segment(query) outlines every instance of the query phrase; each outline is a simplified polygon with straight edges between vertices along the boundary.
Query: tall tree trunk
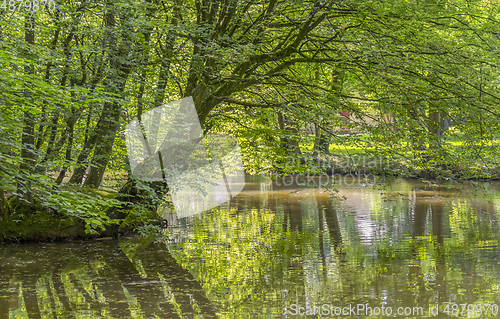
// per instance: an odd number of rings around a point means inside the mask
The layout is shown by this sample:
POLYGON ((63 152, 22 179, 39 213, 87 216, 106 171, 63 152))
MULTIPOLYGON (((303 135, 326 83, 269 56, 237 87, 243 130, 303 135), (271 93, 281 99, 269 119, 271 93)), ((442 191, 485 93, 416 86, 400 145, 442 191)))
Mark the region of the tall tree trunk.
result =
POLYGON ((1 188, 0 191, 0 221, 2 221, 2 222, 6 219, 8 212, 8 205, 7 200, 6 200, 4 191, 1 188))
MULTIPOLYGON (((183 88, 179 84, 179 91, 184 98, 192 95, 200 123, 204 127, 207 118, 211 110, 222 102, 224 97, 229 97, 233 94, 241 91, 261 81, 245 77, 246 72, 252 73, 261 65, 268 62, 269 56, 256 59, 248 59, 236 65, 232 73, 233 79, 229 81, 219 82, 212 77, 217 75, 220 70, 217 62, 214 57, 201 51, 208 49, 206 45, 210 46, 214 39, 223 30, 227 30, 227 24, 235 22, 228 34, 230 38, 238 27, 239 19, 232 19, 234 13, 221 17, 221 22, 215 26, 212 20, 216 14, 215 5, 213 10, 207 12, 205 3, 197 2, 196 7, 197 18, 196 23, 201 27, 205 28, 211 25, 215 27, 214 33, 208 32, 204 35, 195 36, 190 40, 193 48, 191 63, 188 72, 188 78, 183 88), (203 68, 200 73, 200 64, 203 68)), ((283 43, 276 45, 277 59, 284 59, 292 55, 310 32, 315 28, 326 18, 326 13, 319 16, 314 15, 305 21, 294 41, 289 44, 283 43)), ((131 201, 136 199, 135 195, 131 197, 127 195, 137 193, 136 183, 131 176, 125 186, 120 190, 120 194, 131 201)), ((277 1, 270 1, 268 8, 265 7, 260 24, 264 25, 272 20, 270 16, 276 5, 277 1)), ((270 70, 269 75, 275 75, 281 68, 270 70)), ((260 35, 252 42, 256 45, 262 40, 260 35)), ((151 189, 156 191, 158 187, 163 186, 160 182, 151 189)), ((232 11, 231 6, 226 6, 224 10, 232 11)), ((243 11, 249 10, 250 4, 248 4, 243 11)), ((266 29, 262 28, 262 36, 266 29)), ((293 129, 297 130, 297 124, 293 129)), ((294 148, 298 152, 298 147, 294 148)))
POLYGON ((73 107, 71 111, 71 114, 69 118, 67 123, 68 127, 67 146, 66 147, 65 162, 61 171, 56 181, 57 184, 61 184, 65 176, 67 169, 68 166, 71 160, 72 149, 74 137, 74 127, 79 117, 77 110, 73 107))
MULTIPOLYGON (((47 149, 44 157, 41 161, 41 162, 37 164, 36 168, 36 172, 39 173, 44 173, 45 171, 44 164, 50 159, 51 159, 54 154, 54 143, 56 139, 57 131, 57 127, 60 115, 60 114, 59 110, 56 110, 52 117, 51 123, 50 126, 50 134, 47 149)), ((47 127, 46 132, 49 131, 47 127)))
POLYGON ((93 132, 91 136, 86 140, 82 149, 77 159, 77 163, 78 165, 72 175, 68 183, 71 184, 76 184, 80 185, 81 184, 86 171, 86 166, 82 165, 88 158, 95 145, 97 138, 97 133, 93 132))
POLYGON ((410 100, 410 105, 408 110, 409 118, 409 122, 408 126, 410 133, 411 145, 412 143, 415 153, 415 157, 422 152, 426 148, 422 140, 422 132, 417 128, 421 127, 416 123, 420 123, 420 117, 419 112, 416 106, 411 104, 410 100))
POLYGON ((301 154, 298 140, 296 136, 298 132, 298 123, 292 120, 292 121, 288 120, 286 116, 280 111, 278 113, 278 123, 281 131, 288 135, 280 139, 281 140, 282 147, 286 149, 289 155, 297 155, 301 154))
MULTIPOLYGON (((23 113, 23 128, 21 140, 22 142, 22 147, 21 152, 22 162, 20 166, 20 171, 29 172, 33 168, 35 160, 35 126, 34 115, 29 109, 31 106, 32 99, 29 95, 28 90, 25 90, 25 96, 29 105, 24 106, 26 109, 23 113)), ((27 15, 25 23, 25 41, 28 47, 24 55, 27 59, 29 56, 29 46, 34 45, 35 41, 35 20, 34 15, 27 15)), ((18 193, 23 194, 23 199, 32 205, 33 201, 31 193, 31 187, 30 183, 20 182, 18 185, 18 193)), ((27 65, 25 68, 26 75, 33 75, 35 71, 33 66, 27 65)), ((26 85, 30 85, 28 82, 26 85)))
POLYGON ((56 180, 56 182, 59 186, 61 184, 65 176, 67 168, 68 163, 71 161, 71 153, 73 141, 74 129, 74 125, 72 125, 69 129, 69 134, 66 148, 67 146, 65 157, 65 163, 56 180))
MULTIPOLYGON (((38 137, 36 141, 36 149, 39 150, 44 142, 49 130, 45 128, 46 124, 45 122, 47 119, 47 112, 46 107, 48 103, 45 100, 42 106, 42 118, 39 125, 38 132, 38 137)), ((54 53, 55 51, 61 30, 61 26, 58 24, 57 28, 54 32, 53 39, 49 47, 54 53)), ((50 78, 50 70, 54 65, 53 61, 49 61, 46 66, 44 81, 48 83, 50 78)), ((57 21, 59 21, 59 15, 61 14, 57 10, 55 14, 57 21)))
MULTIPOLYGON (((332 126, 328 119, 320 120, 318 124, 315 124, 316 136, 313 150, 318 151, 321 153, 329 153, 329 149, 330 143, 324 131, 325 128, 330 130, 331 126, 332 126)), ((333 68, 331 75, 331 84, 329 87, 330 92, 332 93, 337 105, 336 106, 336 110, 341 110, 340 99, 339 97, 343 90, 345 71, 339 68, 333 68)), ((319 74, 316 76, 319 81, 319 74)))
MULTIPOLYGON (((58 154, 64 145, 66 141, 67 137, 66 132, 67 134, 68 127, 65 128, 57 142, 55 143, 58 127, 57 129, 57 125, 60 115, 60 109, 64 107, 62 105, 58 105, 58 108, 55 112, 52 122, 51 133, 46 153, 44 157, 40 163, 36 167, 36 171, 40 173, 45 171, 44 164, 47 162, 51 162, 58 154)), ((65 39, 63 43, 63 51, 65 55, 65 64, 60 82, 60 87, 65 87, 69 76, 69 63, 71 55, 71 51, 69 45, 73 39, 76 29, 76 25, 73 26, 67 37, 65 39)), ((49 73, 49 67, 47 67, 46 72, 46 80, 48 81, 49 73)), ((56 41, 57 39, 53 40, 56 41)))
MULTIPOLYGON (((83 164, 87 162, 89 156, 95 145, 97 137, 96 130, 89 130, 92 113, 92 108, 87 115, 87 119, 85 132, 84 145, 78 156, 76 163, 76 168, 71 177, 68 183, 81 185, 88 165, 83 164)), ((102 77, 104 72, 104 66, 102 60, 97 69, 91 82, 91 92, 94 91, 98 83, 102 77)), ((101 118, 99 118, 96 128, 100 126, 101 118)))
MULTIPOLYGON (((317 151, 320 153, 324 154, 328 154, 329 152, 329 147, 330 143, 328 139, 325 135, 323 129, 322 129, 320 124, 315 123, 314 128, 315 126, 315 137, 313 151, 317 151)), ((323 124, 324 122, 320 123, 323 124)))
POLYGON ((441 135, 440 130, 441 132, 440 121, 440 112, 431 105, 429 109, 429 124, 428 122, 429 131, 431 134, 431 138, 429 142, 429 148, 432 149, 438 147, 438 143, 441 135))

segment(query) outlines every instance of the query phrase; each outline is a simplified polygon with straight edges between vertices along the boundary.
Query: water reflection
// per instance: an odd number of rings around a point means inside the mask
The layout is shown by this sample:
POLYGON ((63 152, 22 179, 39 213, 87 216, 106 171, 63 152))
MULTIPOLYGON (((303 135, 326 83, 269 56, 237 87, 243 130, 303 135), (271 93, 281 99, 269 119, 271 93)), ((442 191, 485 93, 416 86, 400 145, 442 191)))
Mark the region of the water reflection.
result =
MULTIPOLYGON (((246 191, 232 201, 231 207, 191 219, 179 221, 171 218, 171 234, 169 247, 180 264, 191 271, 200 282, 222 317, 244 316, 273 317, 293 316, 299 305, 305 310, 325 305, 332 307, 362 304, 372 307, 421 307, 425 310, 414 317, 446 317, 446 305, 451 314, 453 304, 500 304, 500 261, 498 212, 500 205, 498 184, 486 185, 488 192, 476 194, 474 188, 465 189, 463 185, 428 185, 417 182, 398 181, 383 187, 367 187, 356 185, 341 188, 338 195, 348 199, 330 201, 330 195, 314 189, 293 190, 297 186, 258 181, 246 186, 246 191), (429 307, 438 304, 439 310, 429 313, 429 307)), ((488 314, 469 314, 466 309, 461 317, 498 317, 491 310, 488 314)))
POLYGON ((130 239, 118 241, 82 242, 59 244, 12 246, 2 248, 2 256, 9 256, 1 258, 0 318, 165 318, 194 317, 198 314, 204 314, 204 318, 215 317, 215 313, 198 282, 172 258, 165 246, 142 240, 130 239))
MULTIPOLYGON (((392 307, 394 318, 398 307, 422 307, 423 312, 409 317, 426 318, 444 318, 447 304, 451 313, 453 304, 500 304, 500 263, 499 232, 500 184, 485 184, 482 192, 459 185, 428 185, 416 182, 400 181, 368 187, 356 184, 339 188, 338 197, 346 196, 345 200, 331 199, 329 192, 311 188, 295 189, 296 185, 286 185, 263 179, 255 179, 246 184, 244 191, 223 207, 200 215, 179 219, 166 212, 169 223, 166 244, 137 239, 109 240, 56 244, 9 246, 0 247, 0 318, 262 318, 291 317, 301 307, 323 311, 358 305, 369 307, 392 307), (429 305, 439 305, 438 313, 429 313, 429 305)), ((484 318, 496 317, 491 306, 488 314, 466 312, 454 317, 484 318)), ((388 316, 372 315, 377 319, 388 316)), ((351 314, 338 317, 356 317, 351 314)))

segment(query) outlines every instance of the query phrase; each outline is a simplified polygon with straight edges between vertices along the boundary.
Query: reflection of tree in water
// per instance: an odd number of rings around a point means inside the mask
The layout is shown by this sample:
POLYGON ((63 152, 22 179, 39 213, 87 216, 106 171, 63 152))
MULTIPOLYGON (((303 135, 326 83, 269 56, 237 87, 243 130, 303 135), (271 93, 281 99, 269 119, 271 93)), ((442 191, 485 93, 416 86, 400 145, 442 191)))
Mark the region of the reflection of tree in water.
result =
MULTIPOLYGON (((169 252, 162 246, 143 246, 135 242, 124 242, 119 248, 115 242, 102 242, 99 249, 89 244, 88 249, 76 248, 77 255, 53 249, 44 253, 59 261, 37 269, 29 262, 36 257, 12 255, 20 260, 0 260, 2 278, 23 277, 23 295, 32 317, 36 318, 36 302, 41 294, 39 278, 52 273, 43 285, 55 287, 47 290, 49 306, 38 311, 56 309, 57 315, 80 309, 107 309, 110 315, 132 317, 131 311, 149 319, 154 314, 168 318, 182 315, 191 317, 199 313, 212 313, 215 308, 220 318, 283 316, 283 309, 293 303, 319 305, 324 303, 341 305, 365 303, 379 307, 383 299, 392 306, 426 306, 430 303, 494 303, 500 296, 497 289, 500 266, 498 262, 498 210, 489 203, 434 197, 416 192, 400 201, 382 201, 378 195, 359 197, 370 210, 357 211, 330 200, 328 196, 313 193, 292 195, 288 192, 242 195, 232 199, 230 206, 183 221, 182 239, 190 239, 180 244, 169 244, 169 252), (371 221, 365 224, 374 236, 368 240, 361 238, 361 228, 355 223, 358 214, 371 221), (24 278, 21 273, 34 274, 33 279, 24 278), (102 303, 98 300, 101 295, 107 299, 102 303)), ((0 297, 0 318, 17 304, 16 290, 8 292, 8 288, 17 285, 0 278, 2 296, 10 295, 10 303, 0 297)))
POLYGON ((284 204, 284 210, 283 231, 289 231, 287 230, 293 231, 302 232, 302 211, 300 205, 301 204, 293 203, 290 201, 286 201, 284 204))
POLYGON ((327 198, 318 196, 316 199, 318 208, 318 212, 320 228, 320 232, 324 231, 323 230, 323 217, 325 221, 328 229, 328 233, 333 246, 334 251, 339 254, 345 254, 345 251, 343 245, 341 232, 338 218, 336 209, 332 201, 327 198))
POLYGON ((194 274, 198 268, 204 279, 199 279, 213 301, 224 299, 228 310, 221 313, 221 317, 230 317, 254 309, 257 317, 283 314, 282 309, 294 303, 314 305, 331 304, 365 303, 378 307, 383 299, 390 305, 428 307, 428 303, 445 302, 477 302, 480 296, 491 303, 496 299, 491 283, 499 284, 496 276, 499 266, 495 263, 491 271, 482 272, 478 267, 492 257, 481 255, 481 251, 463 245, 492 239, 500 227, 494 222, 497 212, 492 212, 488 218, 468 205, 457 206, 457 201, 449 197, 433 197, 426 193, 412 192, 412 196, 384 201, 378 196, 359 196, 369 211, 347 210, 337 202, 329 202, 328 196, 304 192, 290 194, 280 190, 256 195, 244 194, 232 200, 233 214, 218 213, 208 219, 202 218, 193 234, 195 239, 205 230, 205 240, 192 243, 176 250, 175 257, 194 274), (374 236, 368 239, 361 237, 361 230, 356 223, 358 214, 370 222, 363 225, 369 228, 367 233, 374 236), (207 228, 224 229, 224 240, 213 233, 206 233, 207 228), (479 289, 483 293, 467 294, 463 291, 479 289), (231 273, 233 278, 229 283, 222 273, 231 273), (216 287, 223 287, 226 293, 222 296, 216 287), (467 219, 476 221, 464 228, 467 219), (460 245, 456 245, 456 238, 463 238, 460 245), (189 256, 192 251, 197 251, 197 257, 189 256), (202 264, 195 264, 192 260, 203 260, 202 264), (223 264, 223 269, 212 270, 223 264), (228 300, 239 300, 234 304, 228 300), (238 225, 235 229, 228 225, 238 225), (255 245, 261 247, 256 252, 255 245))
MULTIPOLYGON (((345 261, 345 251, 343 245, 341 232, 337 213, 332 201, 325 197, 317 196, 316 198, 317 204, 319 227, 319 247, 321 259, 323 282, 327 284, 328 278, 328 263, 325 251, 328 247, 325 247, 325 222, 327 227, 327 235, 331 244, 331 248, 338 259, 339 263, 345 261)), ((342 268, 342 263, 339 264, 342 268)))
POLYGON ((431 206, 433 231, 434 247, 434 257, 436 265, 436 285, 435 285, 438 295, 438 302, 444 302, 448 300, 447 287, 447 283, 446 250, 444 244, 444 228, 445 206, 443 201, 435 201, 431 203, 431 206))
POLYGON ((409 266, 408 281, 410 285, 415 284, 418 288, 416 298, 409 294, 405 295, 407 304, 424 305, 433 293, 437 293, 437 301, 443 302, 447 299, 446 284, 446 270, 444 240, 444 203, 442 199, 431 199, 422 197, 417 194, 414 199, 412 211, 413 211, 413 223, 411 239, 412 260, 409 266), (421 264, 423 262, 428 262, 428 258, 435 261, 435 280, 432 284, 436 292, 428 291, 427 287, 428 281, 424 278, 430 274, 423 270, 421 264), (430 241, 433 246, 433 254, 430 256, 426 256, 430 241), (426 227, 430 222, 432 226, 430 234, 426 234, 426 227))
POLYGON ((191 274, 177 264, 163 244, 130 241, 118 243, 117 241, 105 241, 97 243, 79 243, 73 247, 65 245, 45 245, 42 254, 28 248, 24 254, 1 259, 2 265, 0 276, 0 318, 9 318, 9 311, 14 312, 21 317, 23 312, 20 305, 25 304, 26 315, 30 318, 39 318, 44 317, 63 318, 85 313, 89 319, 102 315, 106 318, 165 318, 192 317, 200 313, 207 317, 216 317, 214 310, 198 282, 194 280, 191 274), (23 294, 17 297, 21 289, 23 294))

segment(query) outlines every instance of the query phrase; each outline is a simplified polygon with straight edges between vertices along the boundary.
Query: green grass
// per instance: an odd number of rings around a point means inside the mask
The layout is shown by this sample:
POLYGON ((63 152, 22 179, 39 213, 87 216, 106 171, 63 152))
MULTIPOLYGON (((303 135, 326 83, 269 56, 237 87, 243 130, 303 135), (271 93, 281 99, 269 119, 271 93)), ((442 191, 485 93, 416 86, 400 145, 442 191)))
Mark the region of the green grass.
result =
MULTIPOLYGON (((481 144, 467 139, 461 136, 445 137, 441 140, 444 152, 436 152, 430 149, 416 152, 411 149, 411 144, 407 142, 398 144, 399 148, 391 149, 390 141, 380 148, 374 149, 369 135, 346 135, 337 137, 338 143, 333 143, 329 145, 330 156, 340 160, 348 156, 354 158, 366 155, 367 160, 379 157, 373 153, 386 154, 384 161, 391 162, 391 167, 380 173, 390 173, 401 176, 411 176, 423 171, 426 175, 446 178, 450 177, 464 179, 500 178, 500 140, 487 141, 481 144)), ((310 154, 313 148, 313 137, 301 144, 301 151, 305 154, 310 154)))
MULTIPOLYGON (((368 155, 374 151, 374 148, 366 146, 367 144, 368 135, 358 135, 352 136, 348 135, 338 136, 338 141, 341 143, 330 143, 329 148, 330 155, 335 156, 341 156, 364 155, 368 155)), ((301 153, 309 153, 313 150, 314 142, 311 142, 300 143, 301 153)))

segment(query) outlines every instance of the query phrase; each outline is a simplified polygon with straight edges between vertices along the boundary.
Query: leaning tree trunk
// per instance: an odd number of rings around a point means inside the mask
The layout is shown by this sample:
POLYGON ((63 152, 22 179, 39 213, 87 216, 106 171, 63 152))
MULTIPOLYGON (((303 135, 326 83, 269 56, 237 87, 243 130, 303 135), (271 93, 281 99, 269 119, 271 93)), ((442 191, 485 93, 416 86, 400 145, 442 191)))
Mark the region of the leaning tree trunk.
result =
MULTIPOLYGON (((224 73, 225 66, 220 64, 214 56, 210 54, 208 48, 212 46, 215 37, 227 36, 231 38, 236 36, 232 33, 239 28, 245 33, 249 30, 241 22, 241 18, 236 16, 238 7, 246 11, 249 7, 239 7, 235 1, 233 5, 228 6, 218 14, 216 9, 218 4, 209 5, 210 11, 205 4, 196 6, 197 24, 201 27, 213 26, 213 31, 190 37, 193 48, 186 84, 177 83, 180 96, 187 97, 192 96, 201 126, 206 129, 205 123, 211 110, 233 94, 240 92, 262 81, 252 77, 257 69, 266 64, 273 64, 272 68, 266 73, 269 77, 276 76, 289 66, 284 61, 296 53, 302 43, 307 40, 307 35, 326 19, 326 14, 312 15, 302 23, 293 41, 285 46, 286 41, 278 44, 272 54, 259 55, 246 59, 235 66, 230 77, 220 82, 220 75, 224 73), (274 68, 276 62, 282 62, 281 66, 274 68), (235 26, 227 27, 231 23, 235 26)), ((272 14, 276 7, 277 1, 271 1, 268 6, 264 6, 259 25, 253 43, 257 46, 263 42, 265 32, 272 20, 272 14)), ((126 185, 121 189, 119 197, 128 198, 129 203, 137 199, 134 194, 138 194, 137 184, 131 177, 126 185)), ((155 191, 163 186, 160 182, 150 187, 155 191)), ((290 123, 290 130, 298 129, 297 123, 290 123)))
MULTIPOLYGON (((96 188, 100 185, 107 165, 110 159, 114 142, 119 126, 119 121, 121 110, 121 102, 115 98, 113 101, 105 101, 103 109, 98 124, 95 131, 96 135, 95 147, 92 162, 92 166, 84 185, 96 188)), ((108 3, 108 11, 105 16, 110 49, 110 65, 108 71, 109 73, 104 85, 109 92, 119 95, 124 91, 131 69, 126 61, 131 48, 131 39, 123 39, 123 43, 118 43, 117 32, 115 29, 116 24, 114 11, 115 9, 112 3, 108 3)), ((122 22, 127 32, 133 32, 133 27, 130 21, 122 22)))
POLYGON ((96 129, 96 140, 94 154, 92 160, 93 165, 85 182, 84 186, 97 188, 101 183, 106 167, 110 159, 115 138, 117 132, 119 127, 119 119, 121 111, 121 106, 119 102, 116 101, 112 102, 106 102, 103 109, 101 116, 103 119, 100 126, 96 129))

